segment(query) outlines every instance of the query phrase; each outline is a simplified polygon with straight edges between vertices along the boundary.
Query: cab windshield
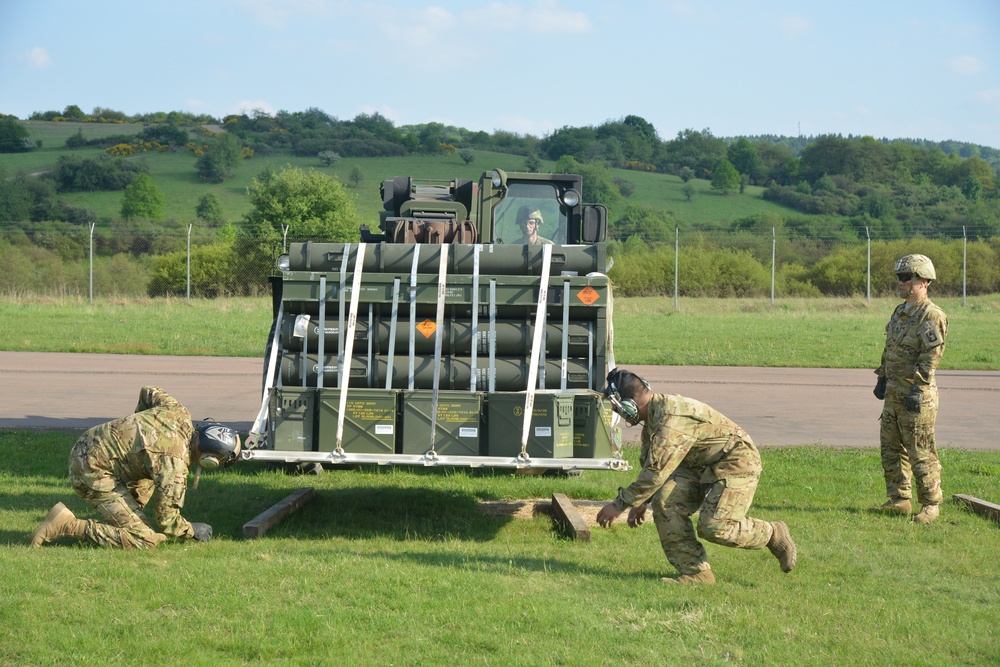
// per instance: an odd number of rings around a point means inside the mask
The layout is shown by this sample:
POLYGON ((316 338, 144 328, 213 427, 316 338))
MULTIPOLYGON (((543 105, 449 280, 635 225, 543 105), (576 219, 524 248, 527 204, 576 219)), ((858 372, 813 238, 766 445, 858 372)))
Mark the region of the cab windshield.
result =
POLYGON ((525 235, 525 226, 518 224, 518 211, 527 211, 534 218, 536 214, 542 221, 536 228, 536 233, 539 238, 551 241, 556 244, 565 244, 567 223, 567 217, 559 203, 557 186, 552 183, 508 183, 507 193, 504 199, 495 209, 495 238, 498 243, 514 244, 531 242, 525 235))

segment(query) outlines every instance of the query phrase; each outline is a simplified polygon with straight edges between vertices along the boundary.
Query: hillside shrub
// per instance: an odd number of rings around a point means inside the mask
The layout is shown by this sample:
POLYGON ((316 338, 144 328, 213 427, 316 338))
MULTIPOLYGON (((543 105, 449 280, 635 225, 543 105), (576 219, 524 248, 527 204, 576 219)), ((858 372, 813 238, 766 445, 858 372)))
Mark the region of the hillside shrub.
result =
POLYGON ((64 155, 59 158, 53 177, 58 191, 63 192, 90 191, 111 191, 122 190, 132 183, 136 176, 140 173, 148 174, 150 170, 147 164, 142 161, 126 160, 105 155, 94 158, 85 158, 75 155, 64 155))
MULTIPOLYGON (((193 247, 191 251, 190 277, 191 281, 191 296, 210 298, 244 294, 233 270, 234 257, 230 244, 218 243, 210 245, 193 247)), ((149 297, 168 296, 185 296, 187 292, 187 251, 178 251, 153 258, 150 279, 148 283, 147 293, 149 297)))

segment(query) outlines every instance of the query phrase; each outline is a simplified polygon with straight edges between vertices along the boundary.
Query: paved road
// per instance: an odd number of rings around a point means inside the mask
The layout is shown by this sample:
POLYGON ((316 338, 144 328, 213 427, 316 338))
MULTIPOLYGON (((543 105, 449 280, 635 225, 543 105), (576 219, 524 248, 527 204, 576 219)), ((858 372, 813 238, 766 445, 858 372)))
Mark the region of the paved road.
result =
MULTIPOLYGON (((246 432, 260 408, 261 359, 238 358, 11 352, 0 352, 0 429, 82 429, 129 413, 135 406, 141 385, 160 385, 189 408, 195 420, 211 417, 246 432)), ((875 376, 868 370, 706 367, 626 366, 649 379, 655 391, 683 394, 709 403, 745 428, 759 445, 827 444, 833 446, 877 446, 880 403, 871 394, 875 376)), ((937 374, 941 395, 937 434, 939 446, 1000 451, 1000 372, 966 371, 942 371, 937 374)), ((629 428, 625 434, 626 441, 639 439, 639 428, 629 428)))

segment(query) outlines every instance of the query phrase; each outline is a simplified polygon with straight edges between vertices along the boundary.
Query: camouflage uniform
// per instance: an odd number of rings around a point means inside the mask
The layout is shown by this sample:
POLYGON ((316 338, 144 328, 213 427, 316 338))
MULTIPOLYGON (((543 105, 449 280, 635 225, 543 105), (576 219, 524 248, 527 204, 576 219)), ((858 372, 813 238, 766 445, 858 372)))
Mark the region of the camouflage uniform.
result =
POLYGON ((738 426, 719 412, 699 401, 677 395, 653 394, 649 400, 642 436, 641 459, 642 471, 628 488, 620 488, 613 505, 620 511, 649 502, 663 549, 669 562, 683 575, 692 575, 710 569, 704 548, 697 538, 690 517, 698 510, 697 535, 715 544, 748 549, 759 549, 768 545, 774 529, 770 523, 747 516, 763 468, 759 452, 750 437, 738 426))
POLYGON ((159 387, 142 387, 135 414, 88 429, 75 443, 69 460, 69 477, 75 491, 98 512, 107 523, 89 519, 85 532, 86 538, 101 546, 110 546, 128 549, 154 547, 166 538, 185 539, 194 537, 192 525, 179 514, 185 497, 190 459, 190 444, 194 430, 188 410, 159 387), (153 514, 160 533, 143 512, 152 497, 153 514))
POLYGON ((940 466, 935 443, 935 423, 938 404, 938 393, 935 378, 935 370, 944 352, 948 324, 946 314, 927 298, 910 303, 904 302, 895 309, 886 327, 886 341, 879 368, 875 371, 878 376, 886 379, 886 390, 880 428, 880 448, 887 495, 892 503, 911 499, 911 477, 915 477, 918 501, 923 505, 939 505, 942 501, 940 482, 940 466), (916 413, 907 411, 903 402, 913 387, 921 390, 920 410, 916 413))

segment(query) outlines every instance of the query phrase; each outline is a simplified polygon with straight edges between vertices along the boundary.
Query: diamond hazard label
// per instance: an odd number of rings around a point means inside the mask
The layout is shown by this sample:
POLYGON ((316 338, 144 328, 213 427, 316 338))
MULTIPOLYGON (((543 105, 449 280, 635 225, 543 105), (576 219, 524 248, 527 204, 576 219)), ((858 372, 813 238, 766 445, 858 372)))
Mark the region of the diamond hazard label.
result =
POLYGON ((427 338, 429 338, 435 333, 436 329, 436 322, 429 320, 424 320, 416 325, 416 329, 427 338))
POLYGON ((580 301, 587 305, 591 305, 599 299, 600 295, 596 290, 589 286, 587 286, 576 294, 580 301))

